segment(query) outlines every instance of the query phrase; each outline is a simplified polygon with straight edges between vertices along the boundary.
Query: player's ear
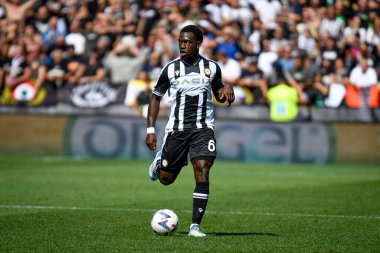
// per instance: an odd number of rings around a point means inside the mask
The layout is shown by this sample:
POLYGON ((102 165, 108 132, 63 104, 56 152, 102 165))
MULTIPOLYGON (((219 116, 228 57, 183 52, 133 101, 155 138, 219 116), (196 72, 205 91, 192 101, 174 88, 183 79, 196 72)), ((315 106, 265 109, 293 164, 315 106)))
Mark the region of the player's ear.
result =
POLYGON ((197 48, 199 49, 202 43, 203 42, 199 41, 197 43, 197 48))

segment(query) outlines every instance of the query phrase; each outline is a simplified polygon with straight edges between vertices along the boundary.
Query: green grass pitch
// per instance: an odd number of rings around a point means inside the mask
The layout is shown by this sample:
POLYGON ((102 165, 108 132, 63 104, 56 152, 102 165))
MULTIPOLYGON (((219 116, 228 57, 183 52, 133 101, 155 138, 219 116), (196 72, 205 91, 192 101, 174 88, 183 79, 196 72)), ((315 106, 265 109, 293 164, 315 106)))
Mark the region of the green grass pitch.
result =
POLYGON ((324 166, 308 165, 249 164, 239 163, 216 162, 211 172, 211 185, 208 209, 202 224, 203 230, 209 235, 205 238, 189 238, 187 234, 191 219, 192 195, 194 184, 192 170, 189 166, 184 168, 176 182, 170 186, 163 186, 148 179, 148 162, 111 160, 76 160, 65 158, 34 158, 0 157, 0 252, 189 252, 380 252, 380 167, 370 166, 328 165, 324 166), (150 220, 154 211, 165 207, 176 212, 180 220, 179 230, 173 236, 156 236, 151 229, 150 220))

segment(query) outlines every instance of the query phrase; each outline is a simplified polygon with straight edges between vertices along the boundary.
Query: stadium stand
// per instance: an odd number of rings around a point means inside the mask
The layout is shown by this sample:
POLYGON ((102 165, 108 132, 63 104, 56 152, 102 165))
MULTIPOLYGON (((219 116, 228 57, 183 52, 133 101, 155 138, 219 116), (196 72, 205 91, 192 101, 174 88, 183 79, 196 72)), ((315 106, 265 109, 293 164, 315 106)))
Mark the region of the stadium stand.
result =
POLYGON ((224 64, 234 61, 242 71, 224 74, 239 74, 225 80, 236 87, 238 102, 229 112, 219 107, 217 113, 222 116, 238 117, 243 119, 270 120, 267 91, 279 83, 273 70, 274 64, 280 64, 291 87, 296 89, 299 99, 298 120, 379 122, 380 28, 380 0, 359 0, 355 1, 339 0, 236 0, 182 1, 92 0, 87 1, 79 0, 0 0, 0 113, 32 112, 37 113, 111 113, 136 115, 130 105, 125 104, 128 83, 138 78, 140 71, 147 71, 153 83, 160 69, 169 61, 178 57, 177 36, 180 29, 185 25, 192 23, 201 27, 205 37, 201 51, 203 55, 224 64), (251 64, 256 64, 265 80, 264 84, 256 85, 257 75, 247 73, 251 64))

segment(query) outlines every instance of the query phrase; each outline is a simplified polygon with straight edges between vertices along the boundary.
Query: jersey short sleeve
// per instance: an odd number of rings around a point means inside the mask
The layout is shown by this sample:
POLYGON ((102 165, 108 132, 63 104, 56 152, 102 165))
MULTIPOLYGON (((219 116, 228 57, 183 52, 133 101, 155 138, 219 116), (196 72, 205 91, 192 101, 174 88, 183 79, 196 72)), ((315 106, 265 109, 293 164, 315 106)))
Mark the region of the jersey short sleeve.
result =
POLYGON ((152 93, 156 95, 161 97, 165 95, 166 91, 169 89, 170 85, 170 81, 168 75, 168 64, 161 72, 157 81, 152 91, 152 93))

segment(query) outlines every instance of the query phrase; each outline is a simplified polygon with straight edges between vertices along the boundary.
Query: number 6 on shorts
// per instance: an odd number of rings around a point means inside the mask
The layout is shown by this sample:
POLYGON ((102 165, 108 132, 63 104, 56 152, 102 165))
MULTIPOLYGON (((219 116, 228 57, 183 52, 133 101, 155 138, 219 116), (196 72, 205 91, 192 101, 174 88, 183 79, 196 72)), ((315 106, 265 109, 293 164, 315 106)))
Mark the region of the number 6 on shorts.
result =
POLYGON ((214 140, 210 140, 208 143, 208 148, 210 152, 214 152, 215 150, 215 141, 214 140))

